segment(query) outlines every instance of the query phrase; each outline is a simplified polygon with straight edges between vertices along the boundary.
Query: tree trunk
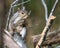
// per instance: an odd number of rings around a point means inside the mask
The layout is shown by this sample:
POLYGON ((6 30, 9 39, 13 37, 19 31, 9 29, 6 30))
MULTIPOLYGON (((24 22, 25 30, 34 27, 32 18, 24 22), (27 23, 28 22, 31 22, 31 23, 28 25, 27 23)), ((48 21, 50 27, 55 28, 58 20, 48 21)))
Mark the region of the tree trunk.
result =
POLYGON ((3 39, 2 35, 3 37, 3 31, 4 33, 3 29, 5 26, 5 17, 6 19, 5 12, 5 0, 0 0, 0 48, 3 48, 3 39))

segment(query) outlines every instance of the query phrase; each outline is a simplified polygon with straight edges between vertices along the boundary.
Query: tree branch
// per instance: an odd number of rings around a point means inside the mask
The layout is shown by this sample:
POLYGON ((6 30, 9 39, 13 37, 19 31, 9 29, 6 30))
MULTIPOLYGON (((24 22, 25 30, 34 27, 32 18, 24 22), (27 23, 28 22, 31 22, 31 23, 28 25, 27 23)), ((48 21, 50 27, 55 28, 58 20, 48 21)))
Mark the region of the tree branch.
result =
POLYGON ((52 16, 50 16, 44 29, 41 35, 41 37, 38 42, 36 46, 36 48, 40 48, 45 39, 47 33, 51 26, 53 22, 56 17, 52 16))
POLYGON ((20 48, 14 40, 6 34, 5 33, 3 34, 4 42, 9 48, 20 48))
POLYGON ((60 34, 56 36, 51 39, 51 38, 47 40, 44 41, 42 45, 42 46, 46 46, 51 44, 55 44, 60 43, 60 35, 59 37, 60 34))
MULTIPOLYGON (((57 31, 49 32, 47 33, 47 37, 45 41, 43 42, 42 46, 46 46, 51 44, 55 44, 60 43, 60 30, 58 29, 57 31)), ((31 37, 33 39, 33 43, 34 41, 37 42, 38 42, 40 38, 38 37, 41 37, 41 34, 37 35, 35 35, 31 37)))
MULTIPOLYGON (((48 32, 47 34, 47 38, 52 38, 58 34, 60 34, 60 30, 56 31, 48 32)), ((38 35, 31 36, 31 37, 33 41, 34 42, 38 42, 39 38, 40 40, 41 34, 40 34, 38 35)))
MULTIPOLYGON (((54 32, 56 31, 48 33, 47 36, 46 40, 43 42, 42 46, 46 46, 52 44, 60 43, 60 30, 58 31, 54 32)), ((35 42, 39 42, 37 41, 41 38, 38 38, 42 36, 40 35, 34 35, 36 36, 32 36, 33 41, 33 43, 35 39, 35 42)))

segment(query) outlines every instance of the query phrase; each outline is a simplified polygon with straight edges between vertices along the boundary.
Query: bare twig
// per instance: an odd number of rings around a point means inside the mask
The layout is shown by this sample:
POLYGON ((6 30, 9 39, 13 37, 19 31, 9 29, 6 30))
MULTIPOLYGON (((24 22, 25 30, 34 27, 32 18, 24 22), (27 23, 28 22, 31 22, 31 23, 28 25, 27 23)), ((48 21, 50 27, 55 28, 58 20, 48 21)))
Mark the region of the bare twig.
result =
POLYGON ((9 10, 8 16, 7 17, 7 21, 5 29, 7 30, 8 23, 10 15, 11 15, 11 12, 12 6, 9 10))
POLYGON ((58 0, 56 0, 51 11, 49 16, 53 16, 52 15, 56 6, 58 2, 58 0))
POLYGON ((18 5, 24 4, 30 1, 30 0, 23 2, 19 4, 12 6, 13 7, 20 6, 18 5))
POLYGON ((44 0, 42 0, 42 3, 44 7, 45 11, 45 18, 47 22, 48 16, 48 11, 47 6, 44 0))
POLYGON ((36 48, 40 48, 42 44, 45 39, 47 33, 51 26, 53 21, 56 17, 52 16, 50 16, 44 29, 41 35, 41 37, 36 46, 36 48))

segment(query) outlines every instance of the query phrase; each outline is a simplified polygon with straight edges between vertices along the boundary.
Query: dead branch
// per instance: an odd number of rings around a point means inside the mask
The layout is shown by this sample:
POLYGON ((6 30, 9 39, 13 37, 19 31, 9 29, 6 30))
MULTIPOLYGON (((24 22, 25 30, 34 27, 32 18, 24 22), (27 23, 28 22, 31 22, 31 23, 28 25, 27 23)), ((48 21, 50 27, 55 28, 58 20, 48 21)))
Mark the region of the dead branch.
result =
POLYGON ((47 33, 51 26, 53 22, 56 17, 52 16, 50 16, 44 29, 41 35, 41 37, 38 42, 36 46, 36 48, 40 48, 45 39, 47 33))
MULTIPOLYGON (((58 31, 48 32, 47 35, 47 39, 50 38, 52 38, 59 34, 60 34, 60 33, 59 29, 58 31)), ((34 42, 38 42, 41 36, 41 34, 32 36, 31 37, 33 41, 34 42)))
MULTIPOLYGON (((46 40, 43 42, 42 46, 46 46, 51 44, 57 44, 57 43, 60 43, 60 31, 57 31, 55 32, 55 31, 54 32, 50 32, 47 34, 47 37, 46 40)), ((38 42, 39 39, 40 39, 39 37, 41 37, 41 35, 35 35, 35 36, 32 36, 32 39, 35 40, 35 42, 38 42)), ((34 42, 34 41, 33 42, 34 42)))
POLYGON ((46 46, 52 44, 50 45, 60 43, 60 34, 56 36, 51 39, 51 38, 47 40, 44 41, 42 45, 42 46, 46 46))
POLYGON ((10 48, 20 48, 14 41, 13 39, 6 34, 4 33, 3 37, 4 39, 4 43, 10 48))
MULTIPOLYGON (((60 31, 56 31, 56 33, 54 30, 53 32, 49 32, 47 35, 47 37, 45 41, 43 42, 42 46, 46 46, 52 44, 50 45, 60 43, 60 31)), ((36 36, 32 36, 33 43, 34 41, 37 42, 38 42, 40 38, 38 38, 42 36, 40 35, 34 35, 36 36)))

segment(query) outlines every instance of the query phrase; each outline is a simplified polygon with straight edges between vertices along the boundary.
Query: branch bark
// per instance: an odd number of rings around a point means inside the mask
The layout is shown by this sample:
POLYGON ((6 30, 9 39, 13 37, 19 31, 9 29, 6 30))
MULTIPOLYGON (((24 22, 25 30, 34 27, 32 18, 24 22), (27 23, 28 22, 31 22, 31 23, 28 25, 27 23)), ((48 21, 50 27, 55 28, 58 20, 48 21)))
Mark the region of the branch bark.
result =
MULTIPOLYGON (((54 44, 60 43, 60 30, 56 31, 50 32, 47 34, 47 37, 45 41, 43 42, 42 46, 47 46, 51 44, 51 45, 54 44)), ((38 37, 41 37, 41 34, 33 36, 32 35, 33 43, 35 39, 35 43, 36 41, 37 43, 40 38, 38 37)))
POLYGON ((56 36, 51 39, 47 40, 44 41, 42 45, 42 46, 46 46, 51 44, 55 44, 60 43, 60 34, 56 36))
POLYGON ((6 34, 5 33, 3 34, 4 42, 9 48, 20 48, 13 39, 6 34))
MULTIPOLYGON (((49 32, 47 33, 47 37, 45 38, 52 38, 59 34, 60 34, 60 30, 56 31, 49 32)), ((41 34, 37 35, 31 36, 31 38, 33 41, 34 42, 38 42, 41 37, 41 34)))
POLYGON ((44 29, 41 35, 41 37, 38 42, 36 46, 36 48, 40 48, 45 39, 47 33, 51 26, 53 22, 56 17, 52 16, 50 16, 44 29))

